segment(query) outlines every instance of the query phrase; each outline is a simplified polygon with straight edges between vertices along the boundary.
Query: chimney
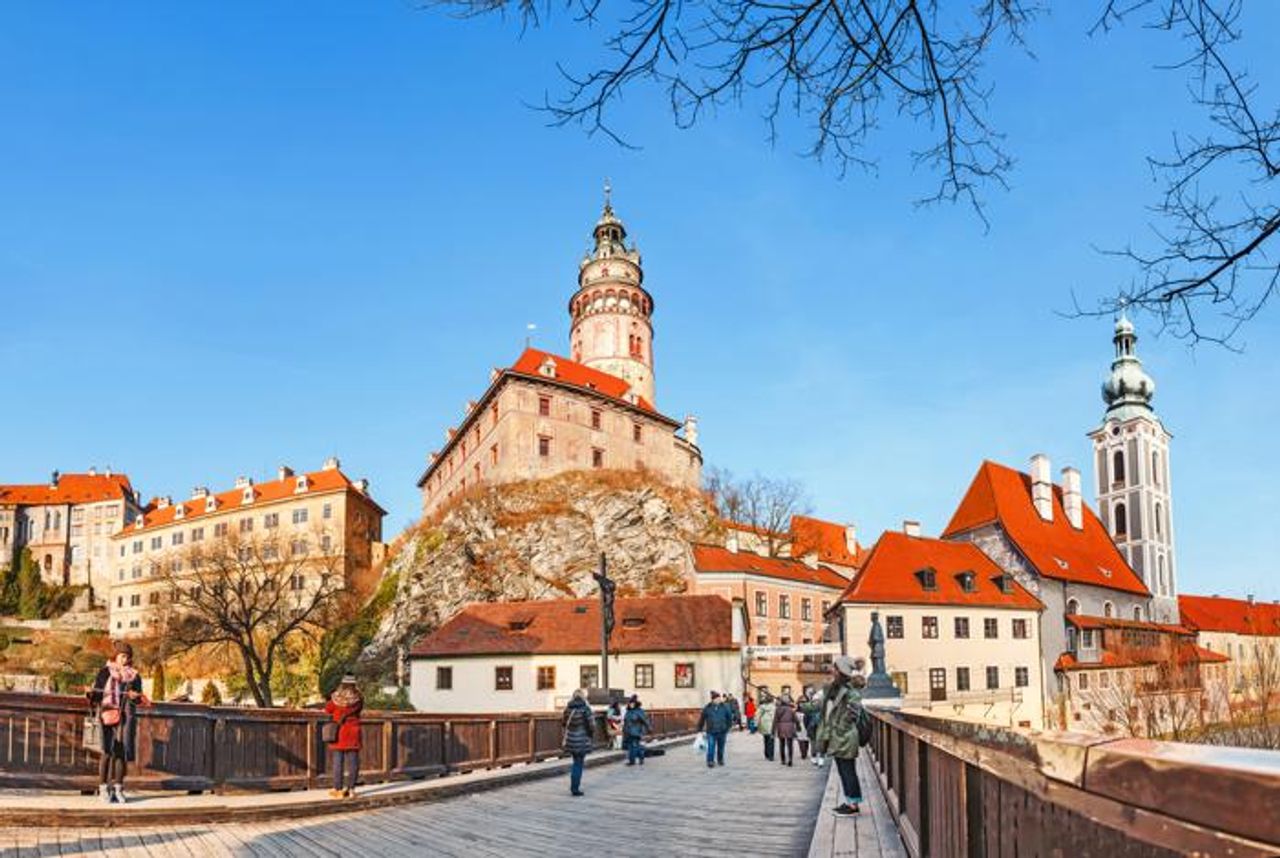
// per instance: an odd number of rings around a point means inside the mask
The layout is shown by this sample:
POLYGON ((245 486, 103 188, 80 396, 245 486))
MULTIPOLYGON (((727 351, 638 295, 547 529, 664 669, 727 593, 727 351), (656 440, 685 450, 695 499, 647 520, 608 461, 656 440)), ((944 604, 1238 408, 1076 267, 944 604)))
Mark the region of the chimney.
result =
POLYGON ((235 487, 238 489, 242 489, 253 485, 252 479, 241 475, 236 478, 235 487))
POLYGON ((1051 476, 1050 460, 1046 455, 1037 453, 1030 458, 1030 473, 1032 485, 1032 501, 1038 515, 1045 521, 1053 521, 1053 491, 1051 476))
POLYGON ((277 480, 283 481, 295 474, 292 469, 286 465, 281 465, 278 469, 278 473, 277 480))
POLYGON ((167 509, 171 504, 171 498, 167 496, 163 496, 156 499, 156 505, 157 509, 167 509))
POLYGON ((818 566, 818 555, 816 551, 809 551, 801 556, 801 561, 808 567, 815 570, 818 566))
POLYGON ((467 416, 473 411, 474 411, 477 405, 477 402, 473 400, 468 400, 464 412, 467 416))
POLYGON ((685 417, 684 430, 685 440, 694 447, 698 446, 698 420, 694 415, 689 415, 685 417))
POLYGON ((95 466, 91 466, 88 470, 88 475, 92 477, 97 476, 97 470, 95 466))
POLYGON ((920 522, 915 520, 904 520, 903 525, 903 532, 907 535, 913 537, 919 537, 921 534, 920 522))
POLYGON ((856 554, 858 549, 856 537, 856 524, 850 523, 845 525, 845 540, 847 553, 856 554))
POLYGON ((209 495, 209 491, 207 487, 197 486, 192 489, 191 499, 194 500, 203 499, 209 495))
POLYGON ((727 533, 725 546, 727 550, 733 553, 737 553, 739 550, 738 532, 734 529, 730 528, 727 533))
POLYGON ((501 369, 494 367, 496 368, 492 368, 489 377, 490 383, 494 382, 498 379, 501 374, 501 369))
POLYGON ((354 482, 355 489, 362 494, 367 495, 369 487, 369 480, 362 478, 354 482))
POLYGON ((1254 604, 1255 600, 1254 594, 1250 593, 1251 594, 1247 594, 1247 601, 1250 605, 1254 604))
POLYGON ((338 457, 334 456, 330 456, 324 460, 322 467, 323 470, 336 470, 340 468, 340 461, 338 457))
POLYGON ((60 476, 59 471, 55 470, 51 473, 50 484, 50 488, 55 489, 58 487, 59 478, 60 476))
POLYGON ((113 472, 111 467, 107 466, 104 472, 104 476, 108 478, 112 477, 113 472))
POLYGON ((446 442, 451 441, 455 437, 456 433, 456 428, 450 427, 445 430, 445 434, 446 442))
POLYGON ((1063 503, 1067 519, 1073 528, 1079 530, 1083 528, 1082 498, 1081 485, 1081 475, 1078 469, 1069 466, 1062 469, 1063 503))

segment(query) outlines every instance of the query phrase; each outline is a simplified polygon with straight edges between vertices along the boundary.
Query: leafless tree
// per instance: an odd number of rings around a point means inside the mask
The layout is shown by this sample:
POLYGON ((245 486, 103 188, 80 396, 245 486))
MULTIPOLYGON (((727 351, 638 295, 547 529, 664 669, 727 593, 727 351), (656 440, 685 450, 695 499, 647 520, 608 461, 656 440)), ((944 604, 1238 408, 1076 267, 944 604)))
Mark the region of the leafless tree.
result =
POLYGON ((778 556, 789 543, 790 524, 792 516, 809 512, 809 503, 803 486, 796 480, 768 478, 758 475, 740 480, 724 469, 712 468, 703 482, 719 514, 724 520, 748 526, 768 556, 778 556))
MULTIPOLYGON (((873 167, 877 161, 868 144, 886 115, 904 117, 921 129, 914 160, 939 178, 932 191, 918 202, 961 201, 982 215, 984 192, 1005 186, 1013 161, 988 114, 986 59, 1002 42, 1023 50, 1025 36, 1049 0, 976 0, 969 4, 945 4, 935 0, 631 0, 607 4, 597 0, 429 0, 463 15, 506 14, 528 27, 540 26, 559 9, 583 25, 604 25, 607 60, 587 72, 561 68, 566 90, 542 104, 555 124, 578 124, 629 146, 613 121, 614 108, 635 85, 654 84, 663 89, 678 125, 687 127, 722 105, 759 100, 771 142, 789 115, 813 127, 806 154, 834 162, 842 175, 850 166, 873 167)), ((1280 111, 1257 102, 1257 92, 1232 52, 1241 40, 1241 0, 1100 0, 1100 12, 1092 32, 1099 35, 1131 20, 1173 35, 1184 54, 1163 67, 1192 74, 1192 100, 1204 111, 1213 130, 1203 137, 1177 134, 1170 154, 1149 159, 1160 188, 1150 249, 1131 246, 1117 252, 1135 264, 1136 280, 1090 306, 1076 303, 1076 315, 1109 315, 1122 306, 1150 311, 1173 335, 1227 343, 1240 325, 1257 314, 1275 290, 1280 273, 1275 237, 1280 225, 1275 179, 1280 172, 1280 111)))
POLYGON ((1207 743, 1280 750, 1280 721, 1275 710, 1280 700, 1280 640, 1270 636, 1260 636, 1238 649, 1226 672, 1226 678, 1216 685, 1214 711, 1220 714, 1219 722, 1205 732, 1200 741, 1207 743))
POLYGON ((327 539, 322 527, 311 532, 291 531, 286 535, 274 530, 259 536, 234 532, 195 544, 171 558, 156 571, 164 584, 151 611, 151 624, 172 655, 179 655, 202 647, 223 648, 234 654, 242 664, 246 683, 258 706, 273 706, 272 679, 289 647, 303 638, 315 639, 342 604, 345 580, 340 541, 327 539))

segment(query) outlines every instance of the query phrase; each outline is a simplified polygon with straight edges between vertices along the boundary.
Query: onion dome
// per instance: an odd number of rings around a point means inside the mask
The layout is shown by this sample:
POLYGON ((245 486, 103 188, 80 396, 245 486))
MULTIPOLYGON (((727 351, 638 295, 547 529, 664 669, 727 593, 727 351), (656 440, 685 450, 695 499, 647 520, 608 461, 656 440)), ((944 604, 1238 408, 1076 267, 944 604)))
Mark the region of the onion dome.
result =
POLYGON ((1155 382, 1145 370, 1136 354, 1136 335, 1134 326, 1123 313, 1115 324, 1113 341, 1117 352, 1111 366, 1111 372, 1102 385, 1102 398, 1108 407, 1107 414, 1122 419, 1138 412, 1151 412, 1151 404, 1155 391, 1155 382))

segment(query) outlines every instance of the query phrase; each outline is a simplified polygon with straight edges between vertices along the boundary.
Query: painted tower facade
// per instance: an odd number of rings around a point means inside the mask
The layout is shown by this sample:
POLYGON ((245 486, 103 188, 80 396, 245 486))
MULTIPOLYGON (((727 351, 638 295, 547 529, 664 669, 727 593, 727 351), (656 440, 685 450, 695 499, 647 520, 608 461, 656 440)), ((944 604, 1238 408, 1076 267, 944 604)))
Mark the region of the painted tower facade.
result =
POLYGON ((609 188, 606 184, 604 210, 593 231, 594 246, 580 263, 578 289, 569 301, 571 358, 575 361, 625 380, 636 394, 652 406, 654 401, 652 298, 643 286, 643 273, 640 254, 634 244, 626 246, 626 228, 612 210, 609 188))
POLYGON ((1153 595, 1151 619, 1162 622, 1178 623, 1177 576, 1172 512, 1169 449, 1170 436, 1151 406, 1156 384, 1142 366, 1136 352, 1137 337, 1132 323, 1122 315, 1114 329, 1115 356, 1109 376, 1102 386, 1102 397, 1107 406, 1102 425, 1088 434, 1094 444, 1098 511, 1117 545, 1153 595))

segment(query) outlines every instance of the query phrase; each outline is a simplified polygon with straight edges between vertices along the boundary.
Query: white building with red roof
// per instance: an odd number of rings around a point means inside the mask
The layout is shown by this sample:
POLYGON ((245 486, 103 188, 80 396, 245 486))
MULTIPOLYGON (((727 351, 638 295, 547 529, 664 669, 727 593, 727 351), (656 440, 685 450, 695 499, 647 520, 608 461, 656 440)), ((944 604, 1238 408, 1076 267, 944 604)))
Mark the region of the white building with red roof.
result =
POLYGON ((488 388, 479 399, 468 403, 460 425, 446 429, 444 447, 432 453, 417 485, 422 491, 423 513, 428 516, 453 499, 480 486, 547 477, 573 470, 606 469, 643 469, 676 485, 700 487, 702 460, 694 417, 681 421, 659 412, 654 403, 652 297, 644 286, 639 251, 625 244, 626 231, 607 198, 603 213, 594 230, 594 248, 579 265, 578 288, 570 300, 572 359, 528 347, 511 366, 493 370, 488 388))
POLYGON ((1280 693, 1280 603, 1255 601, 1252 596, 1241 599, 1183 594, 1178 597, 1182 624, 1196 633, 1198 646, 1230 658, 1230 686, 1233 694, 1253 697, 1280 693))
POLYGON ((29 549, 46 583, 62 585, 86 585, 96 589, 98 598, 104 597, 109 581, 109 538, 134 520, 140 509, 138 496, 126 475, 92 469, 85 473, 60 474, 56 470, 46 484, 0 485, 0 569, 6 569, 16 562, 23 549, 29 549))

